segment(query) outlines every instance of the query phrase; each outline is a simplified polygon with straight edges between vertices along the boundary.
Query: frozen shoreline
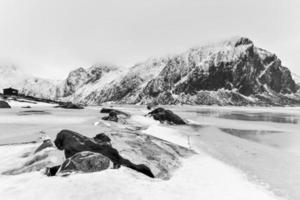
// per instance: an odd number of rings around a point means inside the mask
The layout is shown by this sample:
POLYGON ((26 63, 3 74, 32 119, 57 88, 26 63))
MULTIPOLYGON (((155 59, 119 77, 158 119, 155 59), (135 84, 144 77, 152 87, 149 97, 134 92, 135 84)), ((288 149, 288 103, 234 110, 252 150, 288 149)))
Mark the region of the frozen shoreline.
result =
MULTIPOLYGON (((78 174, 68 178, 62 179, 58 177, 49 178, 37 172, 14 176, 1 176, 0 183, 0 194, 8 199, 56 199, 60 198, 67 199, 78 199, 87 198, 92 199, 101 196, 106 199, 183 199, 193 199, 197 198, 208 199, 250 199, 282 199, 271 192, 275 190, 272 184, 270 189, 267 185, 262 185, 269 179, 259 180, 251 179, 252 175, 246 172, 256 173, 261 176, 260 171, 266 171, 267 163, 253 164, 252 168, 248 168, 252 157, 247 155, 255 152, 263 160, 268 154, 270 159, 278 158, 265 152, 280 152, 278 151, 271 151, 267 148, 257 148, 257 144, 250 145, 248 141, 226 134, 215 128, 201 127, 201 122, 197 129, 187 126, 170 126, 162 125, 151 119, 141 116, 147 111, 138 107, 120 108, 133 114, 132 121, 148 127, 144 133, 196 150, 200 154, 184 161, 183 167, 177 170, 169 181, 150 180, 127 169, 113 170, 90 174, 78 174), (27 188, 19 183, 20 179, 33 186, 27 188), (51 188, 59 193, 54 194, 46 189, 51 188), (85 188, 83 193, 79 193, 81 188, 85 188), (71 195, 69 191, 73 191, 77 195, 71 195), (115 195, 115 190, 121 193, 115 195), (183 188, 180 192, 177 188, 183 188), (241 163, 246 165, 241 167, 241 163), (96 187, 101 184, 101 188, 96 187)), ((8 132, 15 130, 14 134, 9 137, 0 133, 0 138, 6 137, 8 143, 15 143, 34 140, 39 130, 45 130, 53 139, 59 130, 67 128, 92 136, 102 130, 100 125, 95 128, 94 123, 99 120, 99 109, 94 107, 79 111, 73 111, 48 108, 52 115, 44 116, 31 116, 31 120, 36 118, 35 124, 30 120, 20 120, 12 117, 21 109, 17 108, 0 114, 6 114, 10 115, 11 122, 5 125, 6 119, 0 116, 0 125, 8 132), (73 118, 72 120, 62 121, 56 119, 62 119, 67 117, 73 118)), ((18 149, 21 145, 6 145, 0 147, 0 162, 5 163, 18 158, 17 154, 4 156, 7 148, 13 153, 14 148, 18 149)), ((297 199, 297 185, 284 184, 278 186, 290 187, 287 193, 292 194, 291 199, 297 199)), ((189 112, 173 109, 185 117, 195 120, 197 118, 189 117, 189 112)), ((286 175, 292 180, 288 172, 283 172, 281 177, 274 177, 273 182, 278 181, 286 175)), ((283 152, 281 156, 284 161, 283 168, 286 164, 295 165, 286 159, 283 152)), ((281 196, 287 197, 285 191, 276 192, 281 196)), ((269 164, 277 164, 275 160, 269 164)), ((261 162, 259 159, 252 162, 261 162)))

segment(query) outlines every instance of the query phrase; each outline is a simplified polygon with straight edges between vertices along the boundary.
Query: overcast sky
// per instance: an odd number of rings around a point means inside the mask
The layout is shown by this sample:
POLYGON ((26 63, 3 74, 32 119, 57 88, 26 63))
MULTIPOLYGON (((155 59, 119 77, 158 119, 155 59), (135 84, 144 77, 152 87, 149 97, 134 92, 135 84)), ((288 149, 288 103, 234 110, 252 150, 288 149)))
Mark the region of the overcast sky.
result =
POLYGON ((181 53, 189 48, 203 43, 216 41, 237 36, 247 36, 257 45, 275 53, 280 57, 283 63, 293 71, 300 75, 300 0, 161 0, 0 0, 0 63, 13 63, 38 76, 49 78, 65 78, 70 70, 80 67, 88 67, 95 63, 112 63, 123 66, 130 66, 151 57, 162 56, 168 54, 181 53))

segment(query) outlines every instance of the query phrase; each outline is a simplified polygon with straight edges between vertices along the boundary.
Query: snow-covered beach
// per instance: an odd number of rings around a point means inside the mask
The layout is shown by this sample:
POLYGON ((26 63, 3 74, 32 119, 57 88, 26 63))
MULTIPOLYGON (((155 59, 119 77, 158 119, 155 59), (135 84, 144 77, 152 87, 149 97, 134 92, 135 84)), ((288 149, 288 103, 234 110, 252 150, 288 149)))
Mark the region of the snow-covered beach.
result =
MULTIPOLYGON (((300 108, 295 108, 216 107, 168 106, 171 110, 189 121, 190 125, 176 126, 161 124, 154 120, 143 116, 147 111, 143 106, 115 106, 119 109, 131 113, 130 123, 147 127, 142 132, 194 150, 198 153, 182 160, 182 166, 173 172, 170 180, 151 179, 124 167, 117 170, 109 170, 87 174, 74 174, 68 177, 47 177, 41 172, 34 172, 17 175, 0 175, 0 191, 1 199, 226 199, 230 200, 241 199, 296 199, 300 197, 299 190, 299 175, 298 169, 300 157, 299 145, 299 137, 296 132, 299 130, 300 108), (233 119, 236 114, 243 115, 243 120, 233 119), (264 120, 255 120, 258 115, 264 120)), ((101 123, 95 126, 102 115, 99 113, 100 107, 88 107, 83 110, 66 110, 55 108, 51 105, 31 105, 33 110, 47 111, 47 114, 20 115, 20 111, 27 110, 15 104, 11 110, 1 110, 0 117, 0 143, 0 159, 1 163, 0 172, 10 169, 27 160, 21 157, 23 153, 38 146, 40 144, 14 144, 35 141, 38 137, 41 130, 45 132, 53 139, 61 129, 70 129, 88 136, 93 136, 103 130, 101 123)))

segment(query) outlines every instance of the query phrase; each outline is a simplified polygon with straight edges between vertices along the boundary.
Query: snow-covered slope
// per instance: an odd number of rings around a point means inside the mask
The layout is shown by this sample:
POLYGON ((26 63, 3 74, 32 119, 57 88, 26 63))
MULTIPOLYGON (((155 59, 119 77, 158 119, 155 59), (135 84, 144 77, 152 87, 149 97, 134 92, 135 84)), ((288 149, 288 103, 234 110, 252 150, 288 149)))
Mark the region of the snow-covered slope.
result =
POLYGON ((2 92, 2 89, 10 87, 15 87, 17 83, 24 81, 27 78, 31 76, 25 73, 25 72, 13 65, 0 65, 0 89, 2 92))

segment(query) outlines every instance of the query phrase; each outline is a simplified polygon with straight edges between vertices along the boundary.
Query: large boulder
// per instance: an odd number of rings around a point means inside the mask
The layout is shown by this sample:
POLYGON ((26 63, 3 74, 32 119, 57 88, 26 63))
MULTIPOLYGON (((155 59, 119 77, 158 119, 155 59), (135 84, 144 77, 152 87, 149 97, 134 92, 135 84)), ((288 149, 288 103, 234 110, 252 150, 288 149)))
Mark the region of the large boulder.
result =
POLYGON ((56 146, 59 150, 64 150, 66 158, 70 158, 77 153, 85 151, 90 151, 95 153, 99 153, 109 158, 113 162, 115 169, 122 165, 137 171, 146 175, 153 178, 154 176, 150 169, 146 165, 140 164, 135 164, 128 160, 122 157, 117 150, 112 147, 108 145, 103 145, 96 142, 93 138, 89 138, 73 131, 69 130, 63 130, 58 133, 54 142, 56 146))
POLYGON ((170 124, 183 125, 187 123, 177 115, 172 112, 173 111, 167 110, 166 109, 159 107, 161 108, 157 108, 147 114, 151 116, 155 119, 163 123, 164 122, 166 122, 170 124))
POLYGON ((0 101, 0 108, 11 108, 11 106, 5 101, 0 101))
POLYGON ((61 166, 61 167, 58 172, 64 174, 64 173, 79 172, 93 172, 105 170, 113 167, 113 164, 109 158, 99 153, 92 152, 88 151, 85 151, 77 153, 76 154, 66 160, 61 166))

